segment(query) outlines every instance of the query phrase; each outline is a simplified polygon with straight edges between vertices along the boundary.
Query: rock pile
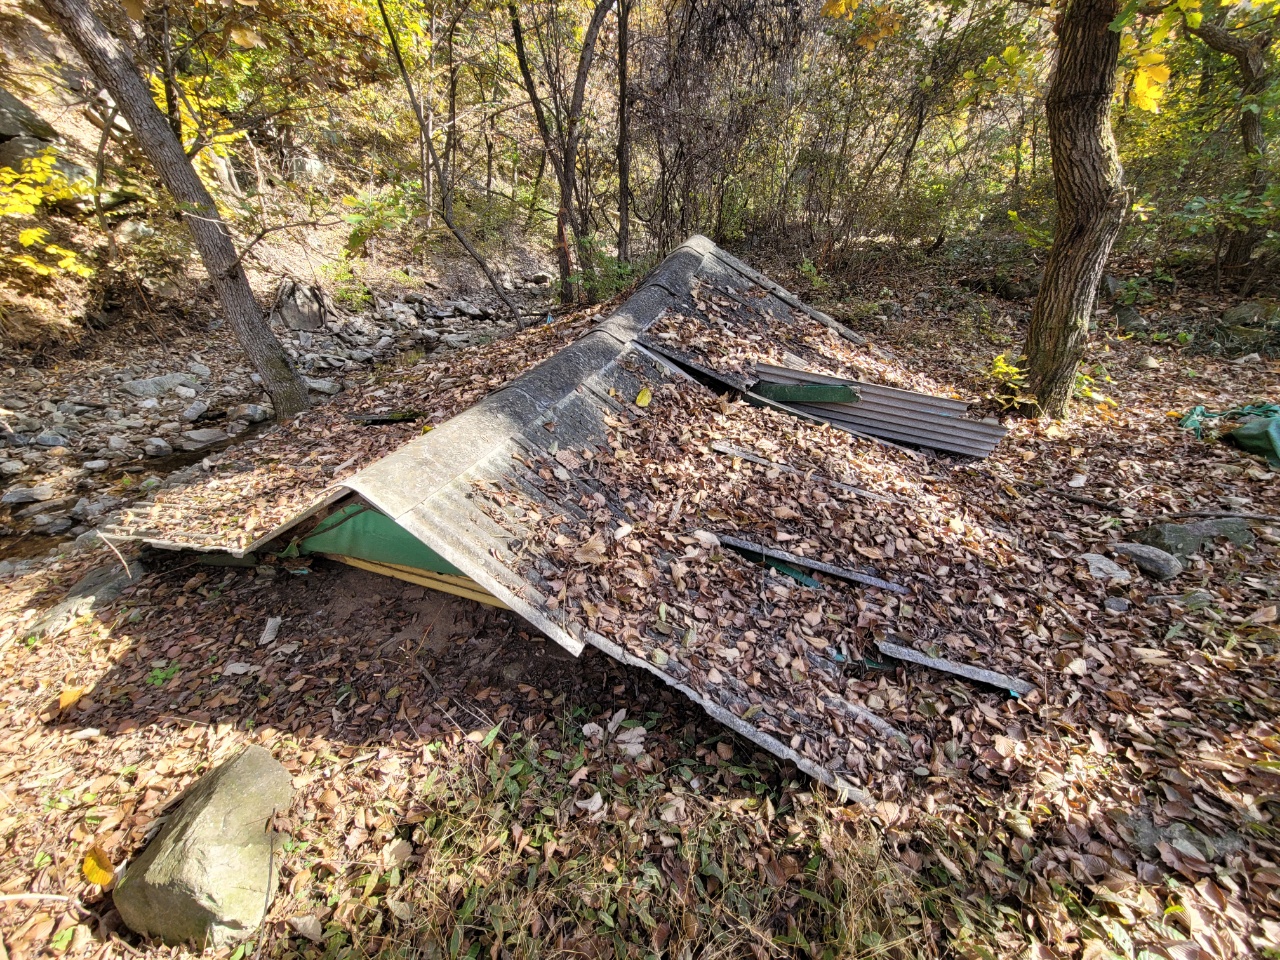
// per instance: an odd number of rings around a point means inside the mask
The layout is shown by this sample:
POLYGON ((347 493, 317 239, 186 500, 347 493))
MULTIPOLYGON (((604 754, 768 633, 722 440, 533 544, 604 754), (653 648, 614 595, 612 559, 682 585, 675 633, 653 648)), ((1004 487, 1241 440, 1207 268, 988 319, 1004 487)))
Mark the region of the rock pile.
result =
MULTIPOLYGON (((64 377, 37 369, 7 371, 0 393, 0 502, 0 537, 21 533, 54 536, 85 536, 125 502, 161 482, 155 475, 140 483, 121 478, 139 474, 167 475, 238 439, 274 416, 259 379, 229 340, 221 321, 214 320, 210 332, 214 344, 183 359, 144 347, 127 355, 127 364, 64 377)), ((414 292, 393 300, 378 299, 372 309, 352 316, 339 310, 328 295, 314 287, 290 281, 280 291, 272 317, 273 327, 312 391, 320 396, 341 393, 345 379, 403 351, 446 352, 489 341, 512 331, 512 318, 478 299, 452 299, 414 292)), ((513 289, 528 290, 534 303, 544 297, 551 274, 506 279, 513 289)))

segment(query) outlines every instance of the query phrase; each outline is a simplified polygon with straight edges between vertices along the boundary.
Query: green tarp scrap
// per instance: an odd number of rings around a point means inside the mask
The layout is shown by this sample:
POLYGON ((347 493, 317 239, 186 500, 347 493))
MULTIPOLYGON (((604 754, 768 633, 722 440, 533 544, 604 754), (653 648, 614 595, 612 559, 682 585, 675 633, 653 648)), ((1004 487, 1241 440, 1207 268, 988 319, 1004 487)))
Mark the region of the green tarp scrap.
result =
POLYGON ((1264 457, 1271 466, 1280 466, 1280 404, 1254 404, 1219 412, 1210 412, 1203 406, 1197 406, 1184 415, 1179 422, 1179 426, 1193 431, 1197 438, 1202 438, 1206 422, 1210 420, 1235 421, 1245 420, 1240 426, 1221 434, 1221 439, 1228 441, 1248 452, 1264 457))
POLYGON ((326 518, 298 545, 302 554, 328 554, 408 567, 462 577, 462 572, 378 510, 362 503, 352 503, 342 507, 326 518))

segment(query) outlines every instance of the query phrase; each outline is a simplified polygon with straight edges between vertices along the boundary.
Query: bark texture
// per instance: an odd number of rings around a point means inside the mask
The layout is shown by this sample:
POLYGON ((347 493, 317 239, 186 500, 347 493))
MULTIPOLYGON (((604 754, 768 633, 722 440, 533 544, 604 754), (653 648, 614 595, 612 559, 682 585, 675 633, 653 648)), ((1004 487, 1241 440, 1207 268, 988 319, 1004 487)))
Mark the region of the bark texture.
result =
POLYGON ((630 260, 630 107, 628 99, 629 73, 629 31, 632 0, 618 0, 618 130, 617 153, 619 188, 619 220, 617 246, 617 257, 620 262, 627 264, 630 260))
POLYGON ((224 312, 238 340, 271 396, 277 417, 289 416, 309 407, 308 391, 278 339, 274 336, 254 296, 236 249, 211 197, 140 76, 130 53, 93 13, 86 0, 43 0, 44 5, 97 78, 109 91, 132 128, 134 138, 181 209, 224 312))
POLYGON ((1057 57, 1046 101, 1057 209, 1057 225, 1042 284, 1034 309, 1025 350, 1028 366, 1028 388, 1038 403, 1038 413, 1057 418, 1064 415, 1072 395, 1077 367, 1083 355, 1098 284, 1123 218, 1127 200, 1110 120, 1110 107, 1115 86, 1121 36, 1108 27, 1118 13, 1119 0, 1069 0, 1062 18, 1057 57))
MULTIPOLYGON (((1238 116, 1245 159, 1247 188, 1251 197, 1261 197, 1268 187, 1267 170, 1265 160, 1266 144, 1259 101, 1270 85, 1272 77, 1267 69, 1266 56, 1274 36, 1268 29, 1250 38, 1212 23, 1204 23, 1198 28, 1188 29, 1210 48, 1234 58, 1240 73, 1242 107, 1238 116)), ((1262 238, 1263 230, 1256 228, 1233 231, 1228 240, 1222 263, 1227 270, 1239 270, 1248 265, 1257 242, 1262 238)))

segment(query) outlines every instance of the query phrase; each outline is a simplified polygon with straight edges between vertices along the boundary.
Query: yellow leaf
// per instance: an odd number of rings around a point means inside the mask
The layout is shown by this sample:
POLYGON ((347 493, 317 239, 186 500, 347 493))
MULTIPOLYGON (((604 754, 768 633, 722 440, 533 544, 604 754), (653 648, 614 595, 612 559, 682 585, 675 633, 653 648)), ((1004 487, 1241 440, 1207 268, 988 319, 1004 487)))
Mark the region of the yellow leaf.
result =
POLYGON ((42 241, 48 235, 48 231, 39 227, 25 229, 20 231, 18 238, 20 244, 25 247, 29 247, 42 241))
POLYGON ((639 407, 643 408, 648 406, 652 399, 652 392, 649 387, 644 387, 636 397, 635 404, 639 407))
POLYGON ((247 48, 257 47, 266 48, 266 43, 262 37, 251 28, 243 26, 236 26, 229 29, 229 38, 239 46, 247 48))
POLYGON ((62 690, 59 697, 59 710, 66 710, 80 700, 86 689, 85 687, 67 687, 62 690))
POLYGON ((82 871, 85 877, 90 883, 102 886, 110 884, 114 877, 114 867, 108 855, 99 845, 94 845, 86 854, 82 867, 82 871))
POLYGON ((825 0, 820 12, 822 16, 835 19, 850 19, 860 5, 860 0, 825 0))

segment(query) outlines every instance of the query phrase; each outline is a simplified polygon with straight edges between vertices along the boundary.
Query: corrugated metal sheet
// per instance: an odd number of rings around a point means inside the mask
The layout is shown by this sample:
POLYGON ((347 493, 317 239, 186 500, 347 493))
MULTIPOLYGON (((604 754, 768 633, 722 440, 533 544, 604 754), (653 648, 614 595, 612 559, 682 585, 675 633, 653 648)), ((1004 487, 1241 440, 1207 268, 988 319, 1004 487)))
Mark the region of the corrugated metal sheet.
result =
POLYGON ((763 381, 795 384, 806 383, 852 386, 861 397, 857 403, 796 403, 787 405, 853 433, 869 435, 897 442, 981 458, 989 455, 1008 431, 994 419, 976 420, 964 418, 969 406, 962 402, 862 381, 851 381, 787 367, 758 364, 755 371, 763 381))

